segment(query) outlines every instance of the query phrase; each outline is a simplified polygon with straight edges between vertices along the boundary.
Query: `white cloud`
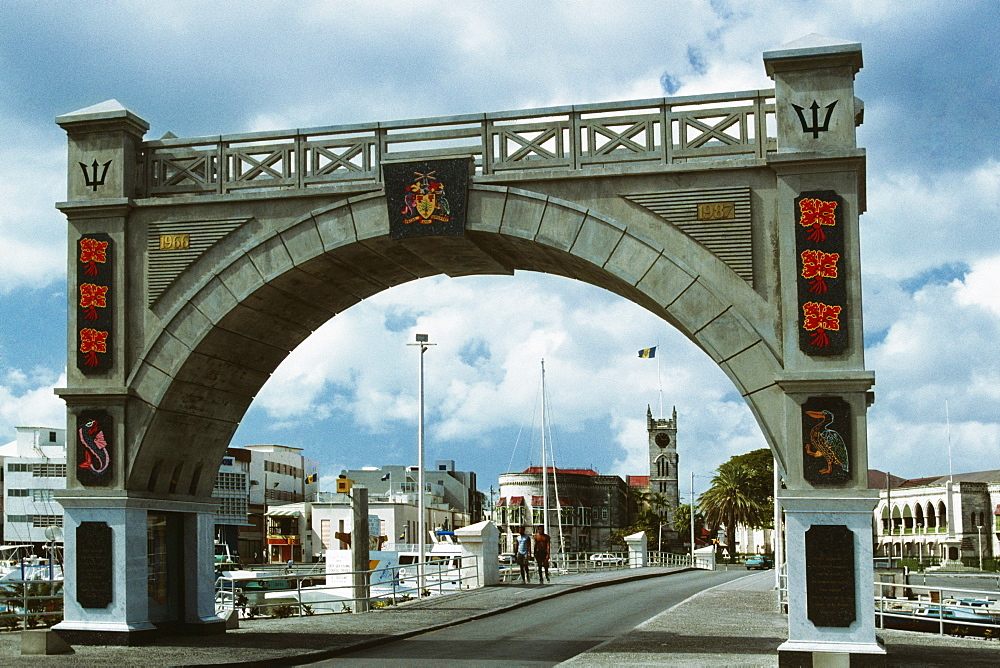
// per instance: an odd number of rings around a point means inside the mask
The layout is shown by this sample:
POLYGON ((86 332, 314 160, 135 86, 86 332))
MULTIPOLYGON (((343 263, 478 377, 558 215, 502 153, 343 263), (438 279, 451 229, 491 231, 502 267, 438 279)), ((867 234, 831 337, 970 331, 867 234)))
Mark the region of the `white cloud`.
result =
POLYGON ((65 428, 66 420, 66 409, 64 401, 56 396, 52 390, 56 387, 63 387, 66 383, 65 373, 56 378, 53 374, 40 370, 29 373, 17 369, 8 371, 0 387, 0 434, 9 434, 12 439, 15 427, 26 426, 65 428))
POLYGON ((998 236, 994 222, 1000 217, 1000 162, 993 160, 964 172, 937 172, 933 174, 910 172, 891 173, 875 176, 870 187, 868 212, 862 218, 862 241, 866 272, 883 274, 899 279, 911 277, 923 271, 954 261, 976 261, 996 252, 998 236))
POLYGON ((957 293, 956 298, 959 304, 966 305, 977 305, 989 309, 1000 317, 1000 292, 997 288, 1000 284, 1000 255, 977 262, 972 265, 972 271, 968 274, 963 282, 956 282, 957 293))
POLYGON ((983 287, 995 276, 1000 255, 975 264, 963 281, 956 280, 947 285, 926 285, 911 296, 896 294, 902 301, 897 306, 898 318, 889 328, 885 340, 868 350, 868 365, 876 371, 876 403, 870 411, 869 447, 872 466, 915 477, 947 471, 946 407, 951 410, 953 463, 957 472, 1000 468, 1000 413, 1000 354, 995 343, 1000 335, 1000 316, 983 287))

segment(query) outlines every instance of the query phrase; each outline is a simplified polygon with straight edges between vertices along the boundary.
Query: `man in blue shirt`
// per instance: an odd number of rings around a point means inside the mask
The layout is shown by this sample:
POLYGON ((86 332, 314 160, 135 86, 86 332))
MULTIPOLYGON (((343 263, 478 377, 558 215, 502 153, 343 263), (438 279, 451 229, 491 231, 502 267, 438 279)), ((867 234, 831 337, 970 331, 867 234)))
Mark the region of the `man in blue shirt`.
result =
POLYGON ((522 525, 516 538, 517 544, 517 548, 515 558, 520 568, 520 576, 522 581, 530 582, 531 576, 530 568, 531 552, 531 538, 526 533, 526 529, 522 525))

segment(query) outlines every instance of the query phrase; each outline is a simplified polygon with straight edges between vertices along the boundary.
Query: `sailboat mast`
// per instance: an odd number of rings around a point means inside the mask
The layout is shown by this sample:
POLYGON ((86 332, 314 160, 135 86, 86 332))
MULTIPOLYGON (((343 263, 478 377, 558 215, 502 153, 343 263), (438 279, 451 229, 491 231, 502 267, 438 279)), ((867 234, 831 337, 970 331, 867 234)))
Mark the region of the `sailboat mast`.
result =
POLYGON ((545 534, 549 534, 548 497, 546 439, 546 428, 547 424, 546 407, 545 380, 544 358, 541 361, 541 384, 542 406, 542 418, 541 422, 542 426, 542 476, 543 498, 543 529, 545 534))

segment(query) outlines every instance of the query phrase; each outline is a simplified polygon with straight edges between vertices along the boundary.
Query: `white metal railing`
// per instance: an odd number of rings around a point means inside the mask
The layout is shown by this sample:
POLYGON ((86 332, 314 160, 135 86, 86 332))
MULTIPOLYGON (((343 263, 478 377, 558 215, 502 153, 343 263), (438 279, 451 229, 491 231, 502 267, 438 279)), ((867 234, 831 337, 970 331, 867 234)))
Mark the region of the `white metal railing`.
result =
POLYGON ((937 586, 916 585, 887 582, 875 582, 875 600, 877 624, 883 628, 900 628, 905 630, 930 631, 941 634, 964 635, 979 635, 995 638, 1000 637, 1000 592, 937 586))
POLYGON ((432 556, 422 564, 418 563, 363 571, 302 573, 294 572, 246 577, 220 577, 216 580, 216 612, 235 610, 244 618, 262 616, 283 617, 312 615, 318 613, 352 612, 394 605, 425 596, 441 595, 478 587, 480 578, 478 558, 471 556, 449 555, 438 559, 432 556), (354 583, 355 575, 361 575, 364 583, 359 590, 354 583), (367 596, 362 596, 364 588, 368 589, 367 596))
POLYGON ((7 580, 0 583, 0 630, 13 630, 19 625, 23 629, 54 625, 63 619, 63 579, 29 579, 27 580, 7 580))
POLYGON ((243 191, 279 191, 343 185, 376 187, 382 182, 380 163, 389 160, 471 156, 480 175, 548 170, 565 171, 633 165, 664 165, 696 161, 741 158, 762 158, 775 149, 774 89, 731 93, 569 106, 283 131, 147 141, 143 143, 137 197, 226 194, 243 191))
MULTIPOLYGON (((595 553, 589 552, 575 552, 573 553, 562 553, 553 555, 549 563, 549 573, 551 577, 589 572, 617 570, 629 568, 628 553, 622 552, 595 553)), ((500 571, 501 581, 507 582, 517 580, 520 576, 520 567, 513 559, 512 555, 505 555, 511 559, 501 564, 500 571)), ((534 578, 537 574, 537 564, 532 556, 529 563, 529 570, 534 578)))
POLYGON ((699 555, 695 555, 693 561, 691 554, 679 554, 666 552, 650 551, 648 554, 648 564, 651 566, 671 566, 695 568, 709 570, 714 570, 714 564, 712 558, 699 555))
POLYGON ((779 612, 787 614, 788 610, 788 581, 787 562, 783 562, 778 567, 777 585, 778 589, 778 600, 779 612))

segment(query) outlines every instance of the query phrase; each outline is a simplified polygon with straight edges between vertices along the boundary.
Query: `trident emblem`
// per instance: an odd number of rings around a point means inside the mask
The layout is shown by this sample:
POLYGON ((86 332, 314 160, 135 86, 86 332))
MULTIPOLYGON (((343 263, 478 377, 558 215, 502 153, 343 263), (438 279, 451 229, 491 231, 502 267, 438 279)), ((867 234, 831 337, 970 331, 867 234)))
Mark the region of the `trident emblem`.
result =
POLYGON ((98 173, 99 165, 96 158, 91 166, 92 170, 92 174, 88 172, 88 166, 82 162, 78 163, 83 171, 85 179, 85 187, 91 187, 95 193, 98 187, 104 185, 107 173, 112 160, 110 160, 103 164, 103 170, 98 178, 98 173))
POLYGON ((822 125, 819 124, 818 117, 820 107, 815 99, 810 107, 812 114, 812 127, 807 126, 807 122, 804 113, 804 108, 796 104, 792 104, 798 116, 804 133, 812 132, 814 140, 819 137, 819 132, 827 132, 832 113, 839 100, 836 100, 825 107, 826 111, 825 117, 822 125))

